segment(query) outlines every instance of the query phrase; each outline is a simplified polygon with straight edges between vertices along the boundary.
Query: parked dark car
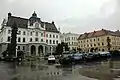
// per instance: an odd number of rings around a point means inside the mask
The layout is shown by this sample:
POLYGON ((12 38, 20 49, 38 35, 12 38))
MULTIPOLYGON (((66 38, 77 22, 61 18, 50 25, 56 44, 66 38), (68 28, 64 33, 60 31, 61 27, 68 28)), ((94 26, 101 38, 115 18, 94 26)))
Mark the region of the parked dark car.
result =
POLYGON ((94 59, 94 53, 84 53, 83 56, 84 60, 89 61, 94 59))
POLYGON ((78 62, 82 61, 83 57, 83 54, 79 53, 76 53, 72 55, 70 59, 74 62, 76 62, 74 63, 78 62))
POLYGON ((99 52, 102 59, 103 58, 110 58, 112 56, 110 52, 99 52))

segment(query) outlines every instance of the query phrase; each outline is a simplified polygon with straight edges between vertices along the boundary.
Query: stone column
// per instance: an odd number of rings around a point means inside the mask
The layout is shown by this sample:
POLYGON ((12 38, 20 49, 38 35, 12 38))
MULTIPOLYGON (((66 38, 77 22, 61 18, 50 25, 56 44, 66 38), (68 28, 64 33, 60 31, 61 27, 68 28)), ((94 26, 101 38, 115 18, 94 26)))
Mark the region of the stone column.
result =
POLYGON ((36 56, 38 56, 38 45, 34 46, 36 47, 36 56))
POLYGON ((28 55, 31 56, 31 47, 32 46, 28 45, 28 49, 27 52, 28 50, 28 55))
POLYGON ((46 52, 45 49, 45 44, 43 47, 43 55, 47 54, 44 52, 46 52))

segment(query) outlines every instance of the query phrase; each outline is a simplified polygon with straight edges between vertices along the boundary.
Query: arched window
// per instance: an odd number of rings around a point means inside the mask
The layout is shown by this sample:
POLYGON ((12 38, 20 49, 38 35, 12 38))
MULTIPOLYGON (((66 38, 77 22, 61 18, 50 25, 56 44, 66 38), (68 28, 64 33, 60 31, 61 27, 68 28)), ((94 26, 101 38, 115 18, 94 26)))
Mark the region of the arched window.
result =
POLYGON ((48 40, 46 38, 46 43, 48 43, 48 40))
POLYGON ((55 40, 53 40, 53 44, 55 44, 55 40))
MULTIPOLYGON (((56 44, 58 44, 58 40, 57 39, 56 44)), ((69 43, 70 45, 70 42, 69 43)))
POLYGON ((51 39, 51 35, 50 33, 50 37, 51 39))
POLYGON ((35 27, 38 28, 39 28, 39 23, 35 23, 35 27))
POLYGON ((30 42, 32 42, 32 38, 30 38, 30 42))
POLYGON ((12 39, 10 38, 12 37, 8 36, 8 42, 12 39))
POLYGON ((55 35, 53 35, 53 38, 55 38, 55 35))
POLYGON ((58 35, 56 35, 56 38, 58 38, 58 35))
POLYGON ((25 38, 23 38, 23 42, 25 42, 25 38))
POLYGON ((41 42, 43 42, 43 39, 41 39, 41 42))
POLYGON ((19 36, 18 38, 18 42, 21 42, 21 38, 19 36))
POLYGON ((50 44, 52 44, 52 41, 50 39, 50 44))
POLYGON ((19 45, 17 49, 20 50, 20 46, 19 45))

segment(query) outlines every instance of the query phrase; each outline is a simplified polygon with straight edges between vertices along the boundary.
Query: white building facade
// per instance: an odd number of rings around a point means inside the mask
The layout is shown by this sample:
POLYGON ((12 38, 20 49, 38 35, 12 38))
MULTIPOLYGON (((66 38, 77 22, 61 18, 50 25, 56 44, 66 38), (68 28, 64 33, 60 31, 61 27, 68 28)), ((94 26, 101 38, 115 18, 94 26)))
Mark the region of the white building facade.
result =
POLYGON ((30 18, 28 19, 18 17, 14 16, 13 17, 11 13, 8 13, 8 19, 4 19, 2 25, 1 24, 2 29, 1 27, 0 38, 0 53, 4 52, 6 49, 9 42, 10 44, 11 38, 11 28, 14 22, 16 23, 18 28, 17 41, 17 50, 23 51, 27 54, 25 55, 32 56, 41 56, 51 52, 51 49, 53 53, 54 52, 56 47, 58 43, 61 43, 60 37, 60 33, 57 29, 54 23, 55 22, 51 22, 51 23, 41 21, 41 19, 36 16, 38 15, 34 12, 30 18))
POLYGON ((61 36, 61 42, 67 43, 70 50, 73 50, 74 48, 76 51, 78 46, 77 45, 78 41, 77 40, 79 36, 79 34, 71 33, 65 33, 61 34, 60 38, 61 36))

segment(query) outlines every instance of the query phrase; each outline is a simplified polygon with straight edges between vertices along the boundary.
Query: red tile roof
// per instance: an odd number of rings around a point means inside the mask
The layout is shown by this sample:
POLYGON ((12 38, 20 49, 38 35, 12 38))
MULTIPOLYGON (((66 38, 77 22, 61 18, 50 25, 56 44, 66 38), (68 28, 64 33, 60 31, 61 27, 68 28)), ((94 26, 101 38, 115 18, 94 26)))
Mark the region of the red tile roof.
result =
POLYGON ((100 30, 92 32, 81 34, 78 39, 78 40, 88 38, 97 37, 107 35, 120 36, 120 31, 118 31, 118 30, 114 32, 115 31, 111 31, 103 29, 101 30, 100 30))

